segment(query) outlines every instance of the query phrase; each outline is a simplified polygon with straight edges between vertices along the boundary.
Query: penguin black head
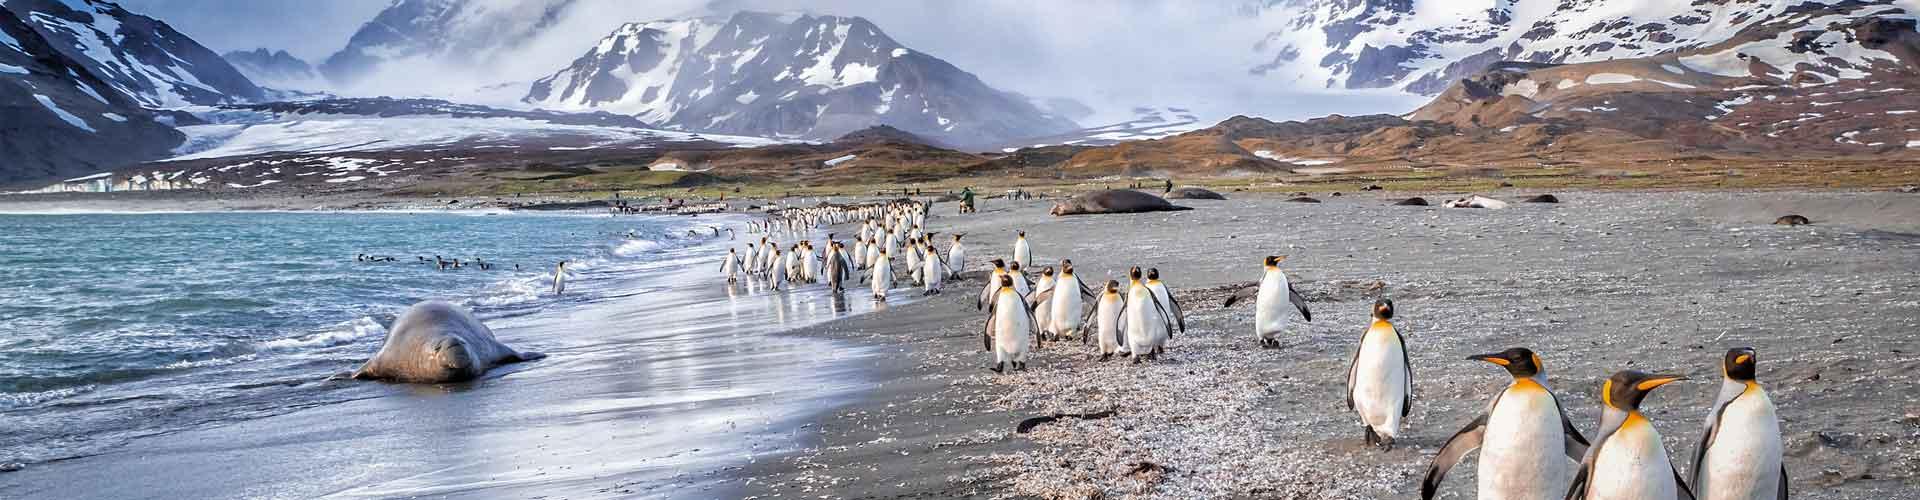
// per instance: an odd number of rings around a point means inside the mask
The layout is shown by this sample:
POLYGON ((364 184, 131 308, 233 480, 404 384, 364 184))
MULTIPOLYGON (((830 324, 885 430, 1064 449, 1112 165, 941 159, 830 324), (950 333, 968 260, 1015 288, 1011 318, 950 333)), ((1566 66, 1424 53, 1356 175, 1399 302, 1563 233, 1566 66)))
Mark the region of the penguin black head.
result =
POLYGON ((1660 386, 1676 381, 1686 379, 1684 375, 1670 374, 1650 374, 1633 370, 1626 370, 1615 373, 1607 380, 1602 391, 1603 402, 1606 406, 1623 411, 1638 411, 1643 400, 1650 391, 1660 386))
POLYGON ((1025 238, 1026 234, 1027 233, 1023 230, 1019 230, 1021 231, 1017 231, 1017 236, 1020 238, 1025 238))
POLYGON ((1136 281, 1140 280, 1142 276, 1141 268, 1136 266, 1129 268, 1128 275, 1131 280, 1136 281))
POLYGON ((1503 367, 1516 378, 1528 378, 1539 374, 1542 369, 1540 358, 1531 349, 1515 347, 1498 353, 1486 354, 1471 356, 1467 359, 1488 362, 1503 367))
POLYGON ((1011 288, 1013 285, 1012 277, 1009 275, 1001 275, 999 281, 1000 287, 1006 287, 1011 288))
POLYGON ((1041 273, 1043 276, 1047 276, 1049 277, 1054 276, 1055 270, 1050 266, 1046 266, 1048 267, 1044 267, 1041 273))
POLYGON ((1372 315, 1376 318, 1385 320, 1392 319, 1394 314, 1394 305, 1391 299, 1383 297, 1377 300, 1373 307, 1372 315))
POLYGON ((954 234, 952 238, 954 242, 959 242, 964 234, 956 233, 958 234, 954 234))
POLYGON ((996 269, 1002 269, 1006 268, 1006 262, 1002 259, 997 258, 990 261, 996 269))
POLYGON ((1021 262, 1016 261, 1009 264, 1009 270, 1015 272, 1021 272, 1021 262))
POLYGON ((1277 256, 1268 256, 1263 259, 1263 265, 1269 267, 1277 266, 1280 262, 1284 261, 1287 257, 1283 255, 1277 256))
POLYGON ((1113 292, 1117 293, 1119 285, 1118 280, 1108 280, 1105 286, 1106 292, 1113 292))
POLYGON ((1725 356, 1723 367, 1726 378, 1735 381, 1746 382, 1755 380, 1757 359, 1755 349, 1748 347, 1729 349, 1725 356))
POLYGON ((1073 271, 1073 265, 1070 259, 1063 259, 1061 269, 1063 274, 1071 274, 1073 271))
POLYGON ((1150 268, 1147 272, 1146 276, 1148 280, 1159 280, 1160 276, 1157 268, 1150 268))

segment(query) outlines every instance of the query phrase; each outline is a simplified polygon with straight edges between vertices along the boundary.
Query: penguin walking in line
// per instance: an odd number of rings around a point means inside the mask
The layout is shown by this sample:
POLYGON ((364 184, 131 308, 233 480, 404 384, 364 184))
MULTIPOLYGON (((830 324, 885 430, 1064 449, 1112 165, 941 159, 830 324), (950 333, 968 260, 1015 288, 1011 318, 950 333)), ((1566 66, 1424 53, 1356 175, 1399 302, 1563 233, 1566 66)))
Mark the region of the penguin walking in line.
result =
POLYGON ((871 286, 871 290, 876 301, 885 302, 887 291, 892 287, 894 280, 890 252, 882 249, 880 256, 874 267, 869 272, 866 278, 871 286))
POLYGON ((1046 267, 1041 270, 1041 276, 1034 286, 1034 293, 1028 296, 1028 306, 1032 311, 1036 319, 1037 338, 1043 342, 1051 340, 1050 333, 1054 331, 1049 322, 1053 316, 1051 296, 1055 285, 1055 275, 1053 267, 1046 267))
POLYGON ((961 274, 966 270, 965 249, 961 241, 963 233, 957 233, 953 235, 952 242, 947 254, 946 263, 952 273, 951 278, 956 279, 961 279, 961 274))
MULTIPOLYGON (((774 291, 780 291, 783 285, 788 281, 789 273, 781 265, 770 266, 768 273, 769 275, 768 279, 770 289, 774 291)), ((771 250, 770 260, 777 263, 783 261, 781 252, 777 247, 771 250)))
POLYGON ((1624 499, 1647 500, 1696 500, 1671 461, 1653 424, 1639 409, 1644 399, 1652 389, 1686 378, 1680 375, 1659 375, 1627 370, 1613 374, 1604 384, 1601 393, 1603 408, 1601 425, 1565 498, 1569 500, 1601 500, 1624 499))
POLYGON ((1279 338, 1290 322, 1291 314, 1284 309, 1289 302, 1305 321, 1311 322, 1311 313, 1303 296, 1299 294, 1278 264, 1285 260, 1287 256, 1266 256, 1264 260, 1264 272, 1260 283, 1256 286, 1243 288, 1225 300, 1222 307, 1229 307, 1250 297, 1254 298, 1256 307, 1254 329, 1256 339, 1263 348, 1278 348, 1281 344, 1279 338))
POLYGON ((1395 313, 1391 299, 1381 298, 1373 306, 1372 323, 1363 334, 1353 356, 1348 373, 1347 400, 1349 409, 1356 412, 1362 424, 1367 444, 1381 446, 1390 451, 1398 434, 1401 420, 1410 414, 1413 397, 1413 377, 1404 339, 1390 321, 1395 313))
MULTIPOLYGON (((1185 333, 1184 318, 1184 312, 1177 300, 1172 294, 1170 289, 1160 278, 1160 274, 1157 268, 1150 268, 1147 272, 1145 286, 1152 290, 1159 301, 1166 309, 1172 320, 1180 333, 1185 333)), ((1168 331, 1168 338, 1172 337, 1172 330, 1168 331)))
POLYGON ((999 277, 1009 275, 1004 260, 996 258, 991 261, 993 268, 986 277, 986 283, 977 302, 977 310, 984 310, 988 302, 993 300, 993 293, 1000 285, 999 277))
POLYGON ((825 274, 830 290, 836 293, 844 291, 846 282, 851 275, 852 271, 847 258, 845 249, 840 242, 830 242, 825 265, 825 274))
POLYGON ((1125 312, 1121 317, 1121 329, 1125 331, 1127 347, 1133 363, 1138 363, 1145 359, 1156 359, 1163 350, 1165 342, 1170 338, 1174 325, 1165 307, 1159 300, 1155 292, 1141 282, 1142 275, 1139 267, 1129 269, 1130 282, 1126 298, 1125 312))
POLYGON ((1017 232, 1017 238, 1013 246, 1012 262, 1016 267, 1029 266, 1032 262, 1030 245, 1027 240, 1025 231, 1023 230, 1017 232))
POLYGON ((1081 336, 1083 344, 1088 343, 1090 337, 1097 337, 1100 355, 1099 361, 1107 361, 1115 353, 1120 352, 1125 343, 1124 332, 1122 325, 1126 303, 1126 299, 1121 292, 1117 280, 1108 280, 1095 307, 1089 312, 1090 316, 1083 319, 1083 324, 1091 324, 1094 328, 1094 334, 1081 336))
POLYGON ((1032 313, 1027 307, 1027 300, 1014 289, 1013 277, 1002 275, 999 279, 992 303, 988 308, 986 324, 983 332, 985 347, 994 354, 995 365, 991 370, 997 373, 1004 373, 1010 363, 1013 370, 1026 371, 1026 362, 1035 323, 1032 313))
POLYGON ((1723 384, 1712 411, 1709 415, 1690 470, 1694 492, 1703 500, 1786 500, 1788 496, 1788 480, 1782 457, 1784 448, 1777 413, 1769 396, 1756 380, 1756 352, 1751 348, 1736 348, 1728 351, 1723 359, 1723 384))
POLYGON ((1099 297, 1076 276, 1071 259, 1062 259, 1061 271, 1054 281, 1053 291, 1038 299, 1051 302, 1050 310, 1052 317, 1046 322, 1051 331, 1043 330, 1042 335, 1049 335, 1057 339, 1070 335, 1085 338, 1084 332, 1086 323, 1083 319, 1086 301, 1099 297))
POLYGON ((1512 378, 1511 382, 1488 403, 1487 410, 1447 440, 1435 456, 1422 483, 1421 499, 1433 499, 1446 474, 1476 448, 1480 450, 1477 471, 1479 499, 1559 499, 1565 493, 1589 444, 1567 416, 1564 408, 1549 387, 1540 358, 1531 349, 1513 348, 1501 352, 1467 357, 1503 367, 1512 378))
POLYGON ((742 266, 740 258, 735 249, 729 248, 721 267, 721 271, 726 277, 728 283, 735 283, 742 266))
POLYGON ((947 262, 942 259, 930 240, 922 243, 926 256, 923 266, 923 294, 928 296, 939 294, 942 290, 944 278, 949 275, 953 274, 947 266, 947 262))

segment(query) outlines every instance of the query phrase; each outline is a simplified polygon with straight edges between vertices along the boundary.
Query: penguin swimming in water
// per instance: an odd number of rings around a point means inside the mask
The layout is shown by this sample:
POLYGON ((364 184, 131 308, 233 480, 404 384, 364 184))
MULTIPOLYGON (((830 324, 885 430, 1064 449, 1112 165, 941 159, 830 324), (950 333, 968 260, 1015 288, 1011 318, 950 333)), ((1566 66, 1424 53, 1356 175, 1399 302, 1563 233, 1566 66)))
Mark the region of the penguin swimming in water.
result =
POLYGON ((1129 283, 1126 295, 1125 310, 1121 317, 1120 327, 1125 333, 1128 352, 1136 364, 1145 359, 1156 359, 1174 328, 1170 316, 1154 291, 1141 282, 1142 274, 1140 268, 1134 267, 1129 270, 1129 283))
POLYGON ((1467 357, 1504 367, 1512 381, 1488 403, 1487 410, 1447 440, 1435 456, 1422 483, 1421 500, 1430 500, 1436 495, 1445 475, 1469 453, 1478 448, 1478 497, 1488 499, 1559 499, 1564 495, 1589 444, 1567 416, 1564 408, 1549 387, 1540 358, 1528 348, 1513 348, 1502 352, 1467 357))
POLYGON ((562 260, 558 264, 555 270, 552 286, 553 294, 558 295, 563 294, 565 287, 565 280, 567 275, 566 270, 566 261, 562 260))
POLYGON ((1090 323, 1093 327, 1093 335, 1082 335, 1083 344, 1088 342, 1089 337, 1097 337, 1100 355, 1099 361, 1107 361, 1115 352, 1120 352, 1125 343, 1122 321, 1127 299, 1121 292, 1117 280, 1108 280, 1089 318, 1083 319, 1083 323, 1090 323))
POLYGON ((1372 322, 1362 336, 1350 364, 1347 395, 1348 406, 1360 419, 1367 443, 1391 450, 1398 434, 1401 420, 1410 414, 1413 397, 1413 376, 1404 340, 1390 320, 1395 313, 1391 299, 1381 298, 1373 305, 1372 322))
POLYGON ((1755 379, 1757 359, 1753 348, 1736 348, 1728 351, 1723 359, 1723 384, 1706 424, 1690 470, 1693 490, 1701 500, 1784 500, 1788 498, 1788 480, 1782 457, 1784 448, 1777 413, 1768 394, 1755 379))
POLYGON ((1604 384, 1601 393, 1603 408, 1601 424, 1565 498, 1569 500, 1601 500, 1624 499, 1651 500, 1696 500, 1671 461, 1653 424, 1639 409, 1644 399, 1652 389, 1686 378, 1680 375, 1659 375, 1627 370, 1613 374, 1604 384))
POLYGON ((1303 296, 1299 294, 1278 264, 1285 260, 1287 256, 1266 256, 1263 261, 1265 271, 1258 286, 1242 288, 1225 300, 1222 307, 1229 307, 1245 299, 1250 293, 1255 299, 1256 308, 1254 326, 1255 337, 1263 348, 1278 348, 1281 343, 1278 337, 1284 332, 1290 321, 1291 314, 1284 309, 1289 302, 1305 321, 1311 322, 1311 313, 1303 296))
POLYGON ((987 319, 983 333, 986 348, 994 354, 995 366, 990 370, 1003 374, 1010 363, 1015 370, 1024 371, 1035 324, 1033 314, 1027 307, 1027 299, 1019 294, 1014 287, 1015 277, 1004 275, 999 277, 992 301, 987 310, 987 319))
POLYGON ((1031 255, 1031 249, 1027 239, 1025 230, 1022 230, 1017 232, 1017 238, 1013 246, 1012 263, 1016 266, 1026 266, 1032 264, 1031 255))

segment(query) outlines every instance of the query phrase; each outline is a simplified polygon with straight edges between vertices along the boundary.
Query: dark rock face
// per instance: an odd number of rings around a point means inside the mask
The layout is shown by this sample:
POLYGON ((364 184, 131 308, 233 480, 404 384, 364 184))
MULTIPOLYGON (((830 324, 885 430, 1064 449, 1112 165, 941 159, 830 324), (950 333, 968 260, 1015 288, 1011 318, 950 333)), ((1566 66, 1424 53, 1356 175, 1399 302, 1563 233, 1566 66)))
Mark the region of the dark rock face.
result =
POLYGON ((0 12, 0 91, 0 184, 19 186, 104 171, 165 156, 186 138, 169 125, 184 124, 177 113, 149 111, 148 107, 194 104, 213 104, 258 98, 261 90, 215 54, 161 23, 105 2, 59 2, 48 0, 7 0, 0 12))
POLYGON ((935 57, 904 47, 862 17, 802 16, 790 19, 769 13, 741 12, 730 17, 635 23, 621 27, 567 67, 534 83, 523 101, 549 109, 610 111, 681 129, 749 135, 828 139, 877 125, 885 125, 941 143, 965 147, 993 144, 1012 139, 1054 134, 1079 128, 1069 120, 1042 112, 1023 96, 992 89, 973 75, 935 57))
POLYGON ((313 83, 320 77, 307 62, 296 57, 283 50, 273 51, 263 48, 259 48, 251 51, 231 51, 221 56, 251 80, 257 83, 289 88, 313 83))

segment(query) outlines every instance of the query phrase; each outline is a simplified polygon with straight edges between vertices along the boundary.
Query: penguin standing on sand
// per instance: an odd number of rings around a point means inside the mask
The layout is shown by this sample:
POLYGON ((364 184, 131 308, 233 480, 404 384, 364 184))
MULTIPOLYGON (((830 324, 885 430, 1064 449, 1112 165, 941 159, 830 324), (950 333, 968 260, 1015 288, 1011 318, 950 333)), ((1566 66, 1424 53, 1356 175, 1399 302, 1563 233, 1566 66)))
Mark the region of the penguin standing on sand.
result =
POLYGON ((1401 420, 1411 413, 1413 377, 1404 339, 1391 322, 1394 312, 1393 302, 1383 297, 1374 303, 1371 324, 1361 338, 1351 362, 1348 377, 1347 403, 1350 410, 1355 411, 1361 422, 1367 443, 1391 450, 1398 434, 1401 420))
POLYGON ((1304 297, 1297 292, 1278 264, 1285 260, 1287 256, 1268 256, 1264 258, 1264 272, 1258 286, 1243 288, 1226 299, 1222 307, 1229 307, 1245 299, 1250 293, 1254 296, 1256 308, 1254 326, 1255 338, 1263 348, 1278 348, 1281 344, 1279 337, 1289 324, 1292 314, 1286 310, 1289 303, 1305 321, 1311 322, 1311 314, 1304 297))
POLYGON ((924 295, 934 295, 941 292, 944 280, 950 273, 946 262, 942 260, 934 246, 930 241, 922 242, 926 256, 922 271, 923 291, 924 295))
POLYGON ((947 253, 946 264, 952 273, 951 277, 955 279, 959 279, 966 268, 965 253, 965 249, 961 241, 963 234, 953 234, 952 243, 947 253))
POLYGON ((1784 500, 1788 498, 1788 480, 1782 457, 1784 448, 1777 413, 1769 396, 1756 380, 1756 352, 1751 348, 1736 348, 1728 351, 1723 360, 1723 384, 1712 411, 1707 417, 1704 431, 1690 470, 1694 492, 1703 500, 1784 500))
POLYGON ((737 282, 737 276, 741 267, 740 258, 735 249, 729 248, 721 267, 721 272, 726 276, 728 284, 737 282))
POLYGON ((1686 378, 1680 375, 1659 375, 1628 370, 1614 373, 1604 384, 1601 392, 1603 411, 1600 427, 1565 498, 1569 500, 1600 500, 1623 499, 1650 500, 1695 500, 1694 496, 1671 461, 1653 423, 1639 410, 1644 398, 1652 389, 1686 378))
POLYGON ((1013 276, 1015 290, 1020 293, 1023 297, 1029 296, 1033 294, 1032 282, 1028 277, 1023 268, 1024 266, 1018 262, 1013 262, 1008 265, 1008 275, 1013 276))
POLYGON ((1004 373, 1010 363, 1013 369, 1024 371, 1032 335, 1034 331, 1034 318, 1027 306, 1027 300, 1015 290, 1013 276, 999 276, 998 285, 993 293, 993 299, 987 311, 987 319, 983 333, 985 346, 994 354, 995 365, 991 370, 997 373, 1004 373))
POLYGON ((827 282, 831 291, 838 293, 845 289, 845 284, 852 272, 847 258, 845 249, 841 243, 829 241, 825 265, 825 273, 827 282))
POLYGON ((1446 474, 1468 454, 1478 448, 1478 492, 1482 499, 1561 499, 1570 484, 1581 458, 1589 446, 1588 442, 1573 424, 1550 388, 1539 357, 1528 348, 1513 348, 1502 352, 1468 357, 1504 367, 1513 380, 1488 403, 1487 410, 1447 440, 1435 456, 1422 483, 1421 500, 1433 499, 1446 474))
POLYGON ((552 286, 553 294, 557 296, 563 294, 565 287, 565 280, 567 276, 566 269, 566 261, 562 260, 558 264, 555 270, 552 286))
POLYGON ((1055 286, 1055 273, 1053 267, 1046 267, 1041 270, 1040 277, 1034 286, 1034 293, 1027 296, 1028 306, 1032 311, 1036 320, 1035 328, 1038 333, 1039 340, 1044 341, 1052 340, 1050 335, 1053 330, 1050 325, 1052 316, 1052 302, 1050 298, 1055 286))
POLYGON ((1122 320, 1125 311, 1126 299, 1121 292, 1117 280, 1108 280, 1089 317, 1082 321, 1093 326, 1093 335, 1082 335, 1083 344, 1088 342, 1089 337, 1097 337, 1101 361, 1106 361, 1115 353, 1121 351, 1125 341, 1122 320))
POLYGON ((1012 263, 1016 266, 1026 266, 1032 264, 1031 253, 1031 249, 1027 239, 1025 230, 1018 231, 1017 238, 1013 246, 1012 263))
POLYGON ((1134 267, 1129 270, 1130 282, 1127 289, 1125 310, 1121 318, 1121 329, 1126 332, 1126 343, 1134 364, 1146 359, 1157 359, 1158 354, 1162 352, 1165 343, 1171 336, 1171 332, 1174 327, 1165 307, 1151 289, 1141 282, 1142 274, 1140 268, 1134 267))
POLYGON ((1086 323, 1083 319, 1086 301, 1098 297, 1075 274, 1071 259, 1062 259, 1060 275, 1054 279, 1053 292, 1040 299, 1051 301, 1050 311, 1052 316, 1047 322, 1051 332, 1043 331, 1043 335, 1050 333, 1056 338, 1069 335, 1083 337, 1086 323))
MULTIPOLYGON (((1147 271, 1145 285, 1152 290, 1161 304, 1165 307, 1172 320, 1178 328, 1179 332, 1184 333, 1185 329, 1184 322, 1184 311, 1165 283, 1161 281, 1159 271, 1155 268, 1151 268, 1147 271)), ((1172 331, 1168 331, 1168 337, 1172 338, 1172 331)))
POLYGON ((882 248, 878 261, 869 272, 867 278, 870 282, 871 290, 876 301, 885 302, 887 292, 892 286, 894 282, 894 277, 891 265, 891 254, 882 248))

